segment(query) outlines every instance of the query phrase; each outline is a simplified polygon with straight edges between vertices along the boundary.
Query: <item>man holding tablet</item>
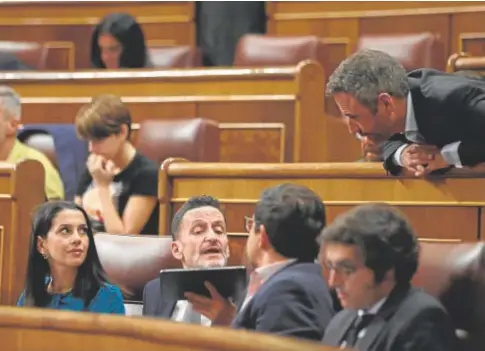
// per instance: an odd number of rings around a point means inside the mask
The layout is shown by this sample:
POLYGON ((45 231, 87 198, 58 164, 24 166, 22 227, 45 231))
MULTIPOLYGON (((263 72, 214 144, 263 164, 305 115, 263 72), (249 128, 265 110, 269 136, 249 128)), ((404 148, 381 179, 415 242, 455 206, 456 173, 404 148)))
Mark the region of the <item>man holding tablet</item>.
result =
MULTIPOLYGON (((225 218, 221 210, 219 201, 212 197, 203 195, 190 198, 176 213, 172 222, 172 255, 181 262, 185 269, 220 267, 226 266, 229 256, 229 247, 227 235, 225 218)), ((149 281, 144 290, 143 305, 143 314, 147 315, 173 319, 178 321, 195 323, 205 325, 211 325, 211 320, 193 311, 191 304, 185 299, 175 300, 173 292, 176 287, 167 286, 161 289, 160 278, 149 281)))
POLYGON ((293 184, 282 184, 265 190, 256 205, 254 215, 246 219, 246 228, 249 234, 246 246, 246 254, 249 262, 255 269, 251 275, 246 297, 240 306, 234 319, 230 319, 235 307, 211 288, 211 298, 189 293, 186 294, 194 309, 209 317, 216 324, 231 324, 234 329, 247 329, 320 341, 334 313, 331 298, 319 264, 315 263, 319 250, 318 237, 326 225, 325 208, 323 202, 314 192, 304 186, 293 184))

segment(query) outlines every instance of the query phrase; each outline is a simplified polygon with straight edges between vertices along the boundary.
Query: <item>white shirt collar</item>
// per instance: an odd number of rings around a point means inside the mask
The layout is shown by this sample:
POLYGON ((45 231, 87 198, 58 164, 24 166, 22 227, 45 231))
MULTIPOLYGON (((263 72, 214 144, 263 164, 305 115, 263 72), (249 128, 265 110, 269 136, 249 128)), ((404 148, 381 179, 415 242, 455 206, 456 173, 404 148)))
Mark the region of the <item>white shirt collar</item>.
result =
POLYGON ((259 275, 263 282, 270 278, 273 275, 279 271, 292 263, 296 261, 296 259, 287 259, 289 260, 282 261, 267 265, 259 267, 255 269, 255 272, 259 275))
POLYGON ((413 105, 412 97, 411 93, 408 93, 407 100, 407 107, 405 123, 405 132, 417 132, 418 128, 413 105))
POLYGON ((381 299, 376 303, 368 309, 362 309, 358 310, 358 315, 359 317, 365 314, 377 314, 377 313, 383 305, 387 299, 387 296, 381 299))

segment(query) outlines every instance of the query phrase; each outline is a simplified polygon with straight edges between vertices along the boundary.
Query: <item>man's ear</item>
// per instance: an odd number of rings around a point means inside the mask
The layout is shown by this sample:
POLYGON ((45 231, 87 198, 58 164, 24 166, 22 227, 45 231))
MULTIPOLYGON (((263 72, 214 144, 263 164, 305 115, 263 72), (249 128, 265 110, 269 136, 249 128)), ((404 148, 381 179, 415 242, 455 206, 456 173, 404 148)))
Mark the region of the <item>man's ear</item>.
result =
POLYGON ((181 261, 183 257, 182 247, 181 243, 177 241, 173 241, 171 245, 171 248, 172 254, 174 258, 181 261))
POLYGON ((9 136, 16 136, 19 124, 20 124, 20 121, 14 118, 9 118, 8 122, 7 123, 7 127, 6 134, 9 136))
POLYGON ((389 269, 385 274, 383 280, 384 281, 392 282, 395 281, 395 273, 394 269, 389 269))
POLYGON ((394 101, 392 97, 392 96, 387 93, 380 93, 378 96, 378 101, 380 101, 385 109, 389 109, 393 110, 394 108, 394 101))
POLYGON ((258 229, 258 233, 257 234, 259 237, 259 247, 265 249, 272 247, 266 230, 264 225, 261 224, 258 229))

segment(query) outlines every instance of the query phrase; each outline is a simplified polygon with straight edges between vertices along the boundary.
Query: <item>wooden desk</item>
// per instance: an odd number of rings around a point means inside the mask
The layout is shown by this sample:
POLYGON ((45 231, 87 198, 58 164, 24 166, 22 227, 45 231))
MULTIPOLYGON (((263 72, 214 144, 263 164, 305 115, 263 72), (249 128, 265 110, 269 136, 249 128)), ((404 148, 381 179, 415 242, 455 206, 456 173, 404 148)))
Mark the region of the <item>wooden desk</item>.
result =
POLYGON ((110 13, 119 12, 125 12, 133 15, 142 26, 148 46, 155 44, 178 45, 188 45, 195 46, 195 2, 191 1, 170 2, 162 1, 101 1, 90 2, 72 1, 0 1, 0 40, 21 41, 35 41, 45 43, 51 48, 68 52, 73 57, 76 69, 92 68, 90 59, 91 41, 92 30, 101 18, 110 13))
POLYGON ((10 351, 27 351, 40 350, 63 351, 81 351, 104 350, 131 351, 136 350, 151 351, 160 350, 183 351, 204 351, 208 350, 219 351, 292 351, 296 350, 319 351, 338 351, 333 347, 325 346, 318 342, 313 342, 241 330, 234 330, 218 327, 204 328, 186 323, 176 323, 157 318, 141 317, 143 318, 109 315, 101 315, 83 312, 57 311, 46 309, 18 308, 14 307, 0 307, 0 336, 4 349, 10 351))
POLYGON ((65 72, 50 73, 46 72, 0 74, 0 84, 10 85, 21 95, 23 112, 22 123, 72 123, 80 106, 90 101, 92 96, 109 93, 119 95, 129 105, 135 123, 147 119, 168 119, 194 117, 205 117, 219 122, 221 129, 221 160, 228 162, 307 162, 354 161, 361 157, 360 143, 350 136, 345 126, 336 119, 324 118, 324 94, 323 71, 316 62, 306 61, 292 67, 249 69, 205 69, 154 71, 146 70, 139 71, 65 72))
POLYGON ((254 207, 262 191, 268 187, 287 182, 302 184, 311 188, 321 196, 325 203, 329 222, 339 214, 344 212, 356 205, 368 202, 386 202, 396 206, 408 216, 418 235, 424 239, 456 239, 464 241, 476 241, 483 238, 484 230, 483 226, 485 199, 485 174, 474 174, 472 178, 464 174, 446 178, 437 178, 433 181, 411 178, 386 176, 381 164, 367 163, 333 163, 263 164, 193 163, 180 160, 167 160, 162 167, 159 177, 160 221, 159 233, 169 233, 168 229, 173 214, 189 197, 203 193, 214 196, 220 200, 224 207, 227 219, 229 235, 243 246, 245 242, 244 216, 253 215, 254 207))
POLYGON ((14 164, 0 162, 0 305, 15 305, 20 294, 24 287, 28 255, 30 245, 31 217, 35 207, 44 202, 44 173, 42 165, 36 161, 29 160, 14 164))

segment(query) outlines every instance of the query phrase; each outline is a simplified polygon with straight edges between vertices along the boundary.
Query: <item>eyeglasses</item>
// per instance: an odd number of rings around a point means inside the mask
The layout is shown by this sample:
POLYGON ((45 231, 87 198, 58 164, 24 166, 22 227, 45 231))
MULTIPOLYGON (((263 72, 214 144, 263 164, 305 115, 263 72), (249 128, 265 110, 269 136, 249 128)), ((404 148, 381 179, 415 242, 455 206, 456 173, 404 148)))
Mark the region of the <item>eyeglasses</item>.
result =
POLYGON ((351 275, 357 271, 359 267, 358 268, 355 264, 348 262, 337 262, 335 263, 327 261, 323 264, 327 270, 332 271, 332 270, 336 273, 340 275, 346 276, 350 276, 351 275))

